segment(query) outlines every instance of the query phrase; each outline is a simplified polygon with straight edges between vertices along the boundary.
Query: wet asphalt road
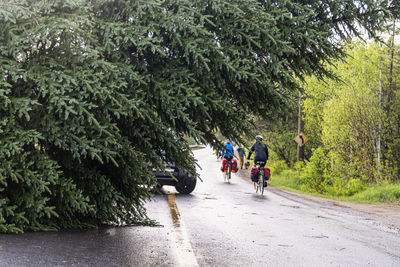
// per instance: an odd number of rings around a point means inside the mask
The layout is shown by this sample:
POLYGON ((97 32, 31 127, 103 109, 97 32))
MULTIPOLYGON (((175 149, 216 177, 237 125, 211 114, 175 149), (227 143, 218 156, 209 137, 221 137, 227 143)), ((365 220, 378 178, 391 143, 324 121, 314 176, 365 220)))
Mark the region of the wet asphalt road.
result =
POLYGON ((368 214, 340 207, 305 200, 272 188, 268 188, 262 197, 255 193, 252 185, 249 181, 234 175, 231 184, 224 183, 222 175, 218 170, 221 163, 210 157, 210 151, 206 149, 195 152, 203 168, 200 172, 204 182, 199 184, 194 194, 189 196, 177 196, 178 204, 182 219, 187 227, 190 240, 200 266, 389 266, 400 266, 400 227, 368 214))
POLYGON ((149 216, 159 221, 163 227, 113 227, 96 230, 67 231, 44 233, 27 233, 20 235, 0 235, 0 266, 400 266, 400 226, 379 217, 345 208, 303 199, 272 188, 267 188, 263 196, 255 194, 252 183, 234 174, 230 185, 224 182, 219 168, 221 163, 216 161, 210 148, 194 151, 201 167, 200 173, 202 180, 191 195, 177 195, 173 187, 164 187, 165 195, 157 195, 147 204, 149 216))

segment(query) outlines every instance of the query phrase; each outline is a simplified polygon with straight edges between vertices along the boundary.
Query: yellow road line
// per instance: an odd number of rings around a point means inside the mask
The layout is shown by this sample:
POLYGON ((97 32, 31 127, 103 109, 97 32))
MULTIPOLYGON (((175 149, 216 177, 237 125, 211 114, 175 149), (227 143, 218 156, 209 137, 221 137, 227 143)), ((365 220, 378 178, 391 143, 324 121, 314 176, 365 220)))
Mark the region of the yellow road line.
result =
POLYGON ((199 266, 191 245, 183 222, 181 218, 180 219, 180 214, 176 202, 176 196, 173 194, 168 194, 168 201, 169 205, 174 228, 174 241, 177 254, 178 260, 180 266, 191 266, 195 267, 199 266))

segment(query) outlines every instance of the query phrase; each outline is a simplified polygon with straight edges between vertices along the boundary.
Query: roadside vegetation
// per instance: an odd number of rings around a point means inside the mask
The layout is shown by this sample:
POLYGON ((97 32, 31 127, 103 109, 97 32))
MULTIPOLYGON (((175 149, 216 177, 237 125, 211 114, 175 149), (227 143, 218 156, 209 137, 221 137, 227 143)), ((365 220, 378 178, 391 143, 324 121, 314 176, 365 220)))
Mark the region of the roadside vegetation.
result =
POLYGON ((394 41, 399 35, 397 28, 392 25, 390 33, 386 43, 356 41, 348 45, 345 50, 347 56, 342 60, 336 60, 330 68, 334 78, 321 80, 314 76, 307 76, 303 83, 302 106, 303 112, 301 118, 304 124, 304 133, 310 140, 305 146, 305 160, 297 163, 296 152, 297 145, 293 140, 298 131, 296 103, 288 110, 271 122, 260 121, 258 129, 266 136, 271 155, 269 165, 272 171, 272 185, 300 192, 349 201, 400 203, 400 45, 394 41))
POLYGON ((327 189, 324 193, 320 193, 314 190, 309 190, 305 188, 301 178, 301 172, 293 169, 287 169, 279 173, 272 167, 272 171, 270 185, 286 190, 321 197, 345 201, 368 203, 383 203, 400 205, 400 183, 394 183, 390 184, 386 183, 381 185, 371 184, 350 184, 343 190, 339 193, 332 187, 327 189))

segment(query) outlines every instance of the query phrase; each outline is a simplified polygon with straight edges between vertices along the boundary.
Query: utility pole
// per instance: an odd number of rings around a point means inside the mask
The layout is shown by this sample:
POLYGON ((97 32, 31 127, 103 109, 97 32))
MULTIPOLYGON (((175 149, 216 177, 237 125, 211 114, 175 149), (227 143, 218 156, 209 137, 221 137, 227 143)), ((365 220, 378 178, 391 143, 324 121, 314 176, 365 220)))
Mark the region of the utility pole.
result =
POLYGON ((381 144, 382 124, 382 64, 380 61, 379 66, 379 101, 379 115, 378 134, 376 143, 377 159, 378 175, 377 179, 379 179, 377 182, 380 184, 382 180, 381 167, 381 144))
MULTIPOLYGON (((304 130, 304 123, 302 119, 302 95, 300 91, 299 95, 299 99, 298 116, 298 135, 300 135, 304 130)), ((302 145, 298 144, 297 149, 297 161, 304 161, 304 145, 302 145)))

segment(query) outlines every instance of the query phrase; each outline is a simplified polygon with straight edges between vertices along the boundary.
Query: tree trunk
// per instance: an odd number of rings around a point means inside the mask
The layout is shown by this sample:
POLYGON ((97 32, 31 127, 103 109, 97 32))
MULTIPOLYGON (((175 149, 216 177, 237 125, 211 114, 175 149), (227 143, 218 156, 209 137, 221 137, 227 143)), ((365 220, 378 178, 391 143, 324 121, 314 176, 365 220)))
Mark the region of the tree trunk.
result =
MULTIPOLYGON (((396 23, 395 25, 396 20, 394 20, 393 23, 393 30, 390 42, 390 60, 389 81, 389 89, 387 95, 387 104, 386 102, 387 108, 387 115, 391 117, 392 111, 393 99, 394 95, 393 76, 394 57, 395 45, 395 41, 394 43, 396 31, 396 23)), ((389 136, 393 136, 394 134, 393 128, 392 127, 389 131, 389 136)), ((389 184, 391 181, 391 177, 389 174, 388 178, 389 180, 389 184)))

